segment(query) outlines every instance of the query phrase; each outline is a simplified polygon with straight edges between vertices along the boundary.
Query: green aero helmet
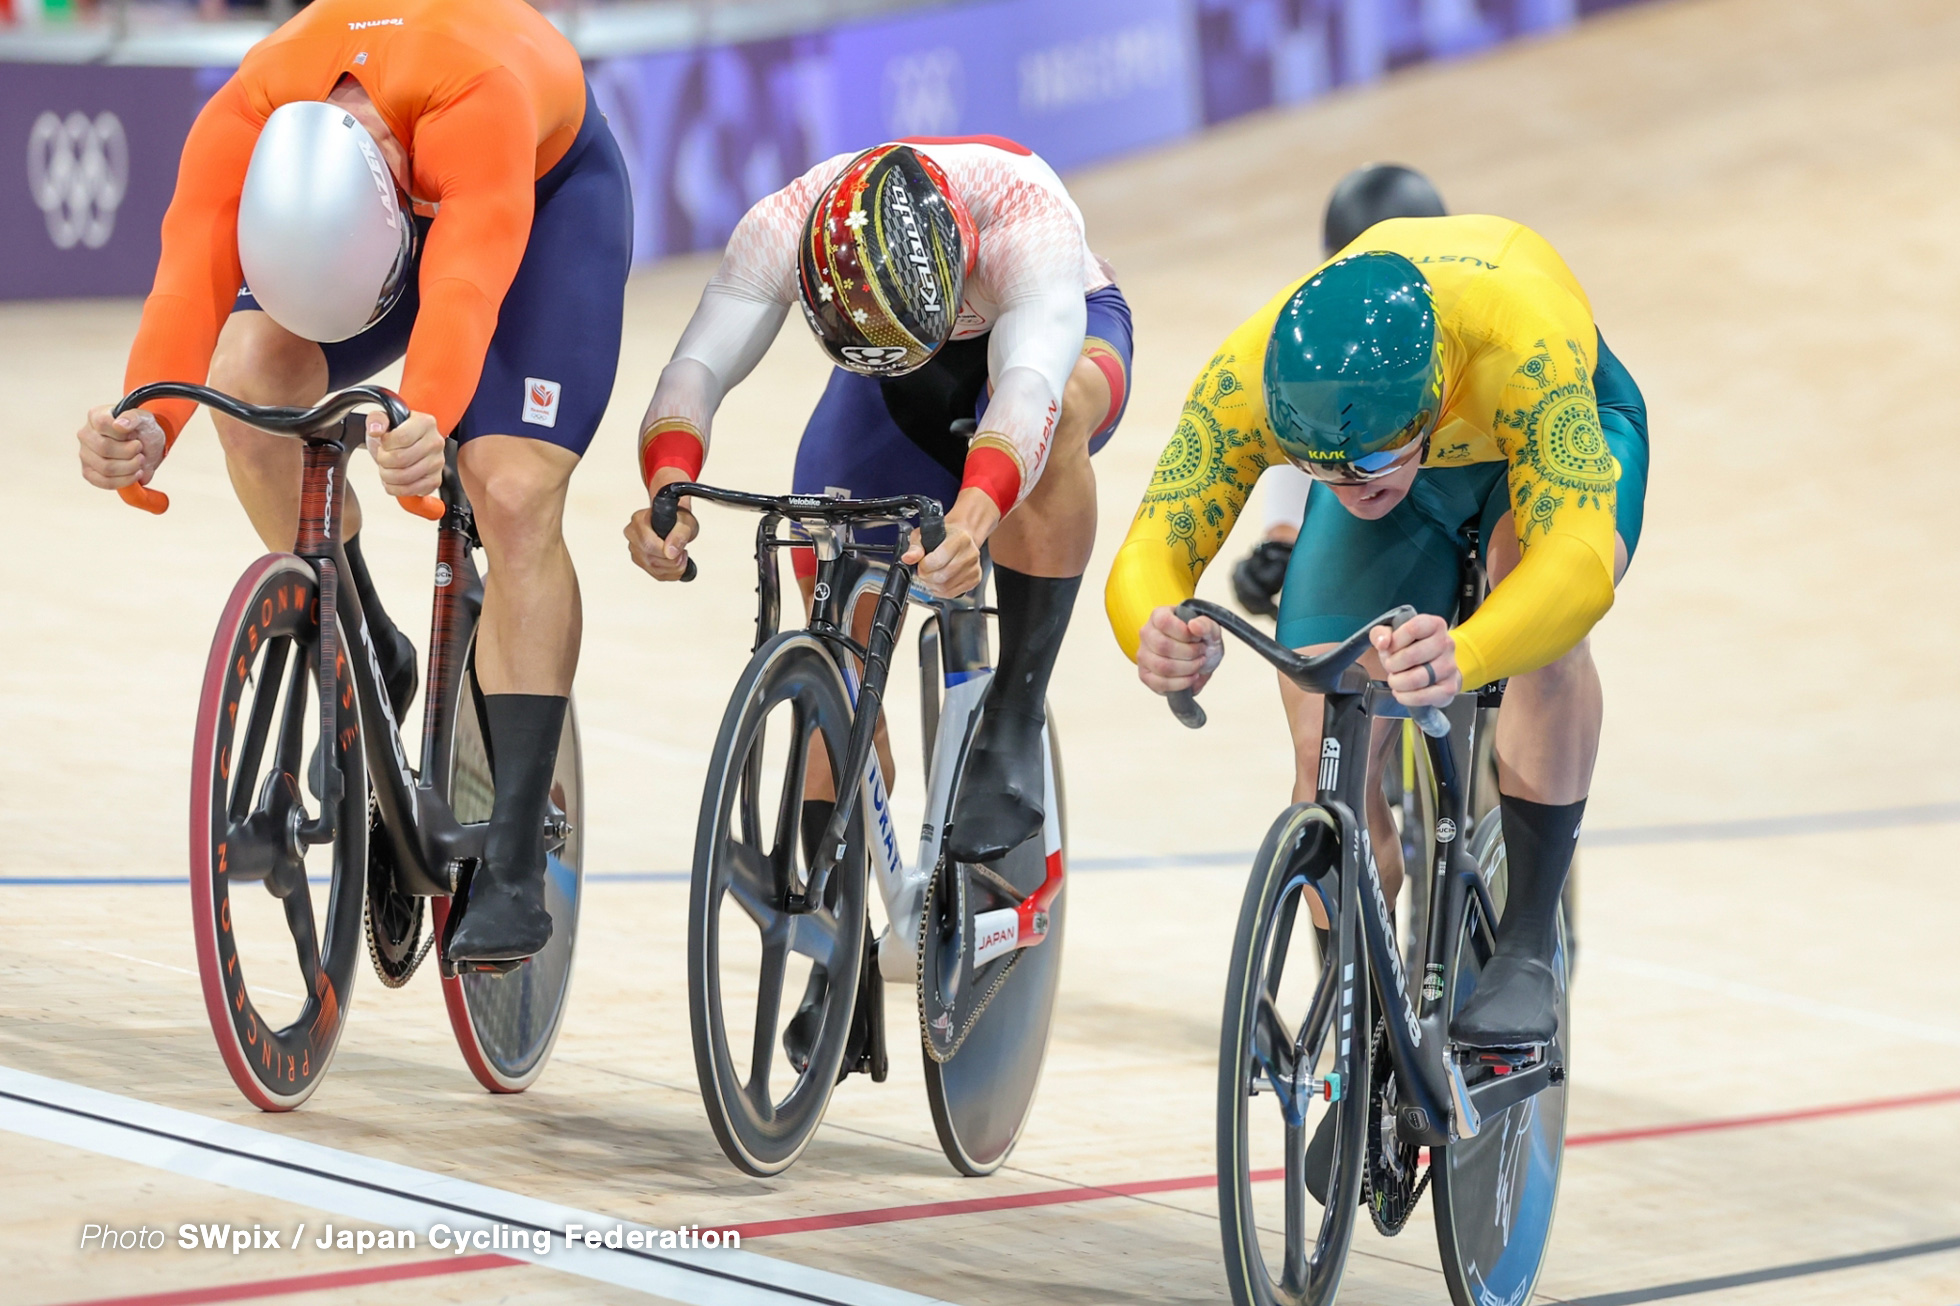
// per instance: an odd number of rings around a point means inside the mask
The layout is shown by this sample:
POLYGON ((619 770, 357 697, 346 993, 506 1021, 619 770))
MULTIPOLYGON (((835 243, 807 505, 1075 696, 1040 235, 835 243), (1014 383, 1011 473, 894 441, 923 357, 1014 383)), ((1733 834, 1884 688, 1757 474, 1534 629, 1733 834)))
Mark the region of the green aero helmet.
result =
POLYGON ((1289 458, 1316 478, 1334 484, 1358 484, 1387 475, 1421 452, 1440 409, 1441 370, 1432 292, 1417 267, 1402 255, 1380 251, 1357 254, 1328 265, 1302 285, 1281 309, 1268 344, 1263 379, 1270 422, 1289 458))

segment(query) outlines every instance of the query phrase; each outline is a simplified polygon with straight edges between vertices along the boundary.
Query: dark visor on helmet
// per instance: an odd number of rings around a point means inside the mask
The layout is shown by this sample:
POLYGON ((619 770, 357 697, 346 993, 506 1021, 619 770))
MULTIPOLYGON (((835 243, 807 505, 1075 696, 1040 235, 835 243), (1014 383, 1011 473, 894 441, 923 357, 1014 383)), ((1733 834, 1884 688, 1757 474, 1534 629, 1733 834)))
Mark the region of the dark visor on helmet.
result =
POLYGON ((1314 478, 1330 484, 1351 485, 1367 483, 1392 474, 1413 457, 1419 457, 1426 448, 1431 411, 1426 409, 1404 429, 1401 438, 1388 447, 1351 459, 1306 458, 1296 461, 1314 478))

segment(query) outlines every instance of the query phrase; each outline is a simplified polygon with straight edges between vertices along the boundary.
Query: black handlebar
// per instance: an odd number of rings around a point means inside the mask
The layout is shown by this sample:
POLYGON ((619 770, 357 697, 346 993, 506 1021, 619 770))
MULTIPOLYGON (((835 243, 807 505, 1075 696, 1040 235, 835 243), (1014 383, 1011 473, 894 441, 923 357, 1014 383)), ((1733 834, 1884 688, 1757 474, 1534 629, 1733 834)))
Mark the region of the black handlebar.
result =
MULTIPOLYGON (((870 525, 909 525, 915 521, 926 553, 941 547, 946 537, 943 511, 937 500, 916 495, 866 499, 835 499, 809 495, 768 496, 722 489, 690 481, 666 485, 653 496, 649 520, 655 535, 664 540, 677 524, 682 497, 701 498, 728 506, 779 516, 787 520, 870 525)), ((693 582, 699 571, 690 557, 680 579, 684 582, 693 582)))
MULTIPOLYGON (((656 535, 664 541, 677 524, 679 509, 678 495, 669 496, 664 488, 654 497, 650 512, 650 523, 656 535)), ((693 582, 698 575, 698 568, 691 556, 687 561, 680 579, 683 583, 693 582)))
MULTIPOLYGON (((1193 599, 1180 604, 1175 611, 1179 619, 1187 622, 1204 615, 1236 636, 1301 688, 1318 695, 1341 691, 1344 674, 1368 650, 1370 632, 1377 626, 1399 627, 1417 615, 1413 607, 1404 604, 1363 625, 1338 647, 1310 657, 1285 647, 1237 615, 1209 601, 1193 599)), ((1181 724, 1194 729, 1204 726, 1207 718, 1190 690, 1178 690, 1168 695, 1171 710, 1181 724)), ((1425 734, 1442 739, 1451 731, 1446 715, 1436 707, 1413 707, 1408 712, 1425 734)))
POLYGON ((355 386, 329 396, 313 408, 253 405, 206 386, 175 382, 159 382, 140 387, 122 398, 111 412, 115 417, 155 399, 187 399, 223 413, 243 423, 270 434, 300 438, 316 435, 330 428, 363 404, 376 404, 386 412, 391 430, 407 420, 410 411, 398 394, 384 387, 372 385, 355 386))

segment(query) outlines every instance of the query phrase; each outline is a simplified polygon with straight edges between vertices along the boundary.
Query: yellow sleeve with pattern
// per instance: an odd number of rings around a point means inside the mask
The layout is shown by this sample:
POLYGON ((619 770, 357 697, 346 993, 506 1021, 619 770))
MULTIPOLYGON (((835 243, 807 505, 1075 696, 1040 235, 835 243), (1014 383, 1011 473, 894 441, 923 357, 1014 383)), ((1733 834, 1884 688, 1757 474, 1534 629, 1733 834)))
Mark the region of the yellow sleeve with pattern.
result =
POLYGON ((1277 312, 1294 287, 1290 287, 1230 336, 1193 384, 1173 436, 1165 448, 1124 543, 1115 558, 1104 598, 1114 634, 1128 657, 1136 659, 1141 629, 1155 607, 1174 605, 1194 595, 1199 577, 1222 546, 1264 468, 1285 460, 1267 421, 1262 382, 1264 353, 1277 312))
POLYGON ((1522 560, 1456 632, 1457 656, 1466 689, 1526 672, 1555 660, 1576 646, 1613 604, 1617 468, 1601 431, 1592 383, 1595 338, 1587 315, 1557 314, 1569 329, 1510 352, 1511 375, 1502 392, 1493 432, 1509 463, 1508 485, 1522 560))

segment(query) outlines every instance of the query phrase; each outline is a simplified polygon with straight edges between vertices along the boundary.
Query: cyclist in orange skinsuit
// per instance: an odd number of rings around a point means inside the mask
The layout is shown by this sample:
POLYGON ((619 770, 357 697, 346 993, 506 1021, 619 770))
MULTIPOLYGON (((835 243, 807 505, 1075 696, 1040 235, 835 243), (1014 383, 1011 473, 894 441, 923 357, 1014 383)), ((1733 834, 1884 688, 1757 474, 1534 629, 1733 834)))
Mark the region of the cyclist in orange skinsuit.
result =
MULTIPOLYGON (((576 50, 534 9, 518 0, 319 0, 249 52, 237 72, 200 112, 184 150, 176 192, 164 222, 162 260, 128 361, 125 389, 158 380, 204 381, 252 402, 306 405, 407 355, 401 391, 413 415, 393 432, 371 417, 368 442, 389 494, 428 494, 440 484, 446 435, 460 441, 459 466, 491 562, 476 658, 499 788, 488 851, 453 951, 460 957, 536 951, 551 928, 542 905, 542 810, 580 641, 577 580, 560 529, 566 486, 610 398, 631 248, 630 194, 618 149, 591 99, 576 50), (323 344, 286 330, 241 285, 239 202, 263 127, 281 105, 325 99, 364 126, 414 217, 417 240, 408 292, 355 334, 323 344), (503 918, 486 953, 470 937, 503 918)), ((213 414, 236 490, 268 547, 290 549, 296 527, 300 448, 213 414)), ((146 483, 193 410, 186 402, 161 402, 117 420, 97 408, 80 434, 85 477, 115 490, 146 483)), ((362 518, 350 492, 345 545, 367 617, 398 714, 414 693, 414 651, 374 600, 355 536, 362 518)))

